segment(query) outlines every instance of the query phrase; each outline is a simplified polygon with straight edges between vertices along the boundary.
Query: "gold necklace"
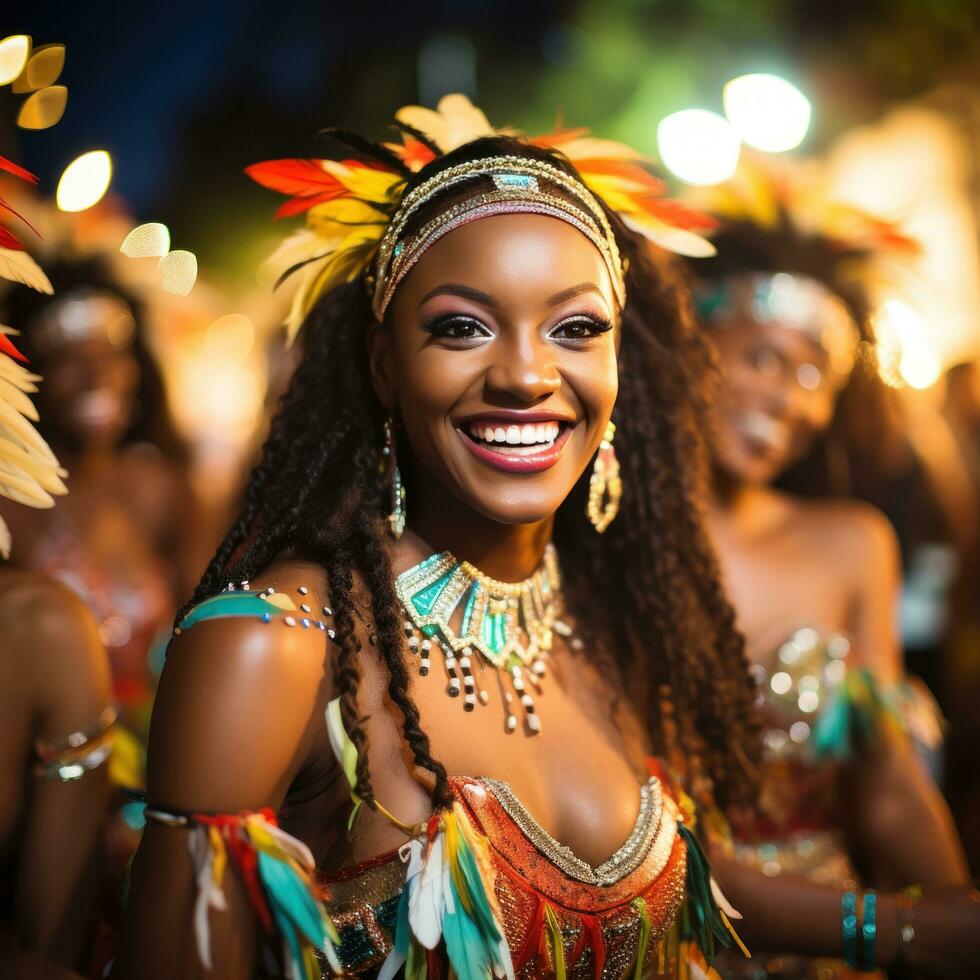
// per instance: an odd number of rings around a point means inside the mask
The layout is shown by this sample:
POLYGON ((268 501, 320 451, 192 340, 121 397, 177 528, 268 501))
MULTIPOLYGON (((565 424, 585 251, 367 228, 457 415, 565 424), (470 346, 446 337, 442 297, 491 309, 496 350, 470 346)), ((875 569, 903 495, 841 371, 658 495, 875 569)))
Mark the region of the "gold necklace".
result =
POLYGON ((530 689, 540 692, 555 632, 570 637, 572 630, 560 617, 562 610, 561 578, 555 550, 552 544, 547 545, 541 566, 523 582, 508 583, 489 578, 468 562, 461 562, 448 552, 438 553, 399 575, 394 586, 408 618, 404 625, 410 651, 419 656, 419 675, 428 676, 433 645, 442 653, 448 678, 447 693, 454 698, 463 694, 464 710, 473 711, 477 703, 488 704, 489 696, 474 673, 474 665, 494 667, 506 713, 506 730, 511 733, 517 729, 517 717, 512 709, 516 699, 522 706, 526 730, 530 735, 540 731, 541 725, 530 689), (458 632, 450 623, 461 603, 463 607, 458 632), (506 677, 510 690, 503 685, 506 677))

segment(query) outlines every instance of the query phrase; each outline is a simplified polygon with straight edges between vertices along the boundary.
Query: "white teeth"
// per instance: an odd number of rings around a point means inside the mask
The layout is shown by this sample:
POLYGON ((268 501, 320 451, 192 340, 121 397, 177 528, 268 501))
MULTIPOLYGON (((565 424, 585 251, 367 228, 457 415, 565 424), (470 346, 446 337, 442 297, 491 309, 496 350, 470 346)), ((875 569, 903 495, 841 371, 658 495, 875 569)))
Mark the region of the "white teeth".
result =
POLYGON ((560 431, 560 426, 558 422, 548 422, 546 423, 518 425, 512 424, 506 427, 477 425, 473 426, 470 431, 474 437, 488 443, 506 444, 510 446, 519 446, 548 445, 554 442, 560 431))

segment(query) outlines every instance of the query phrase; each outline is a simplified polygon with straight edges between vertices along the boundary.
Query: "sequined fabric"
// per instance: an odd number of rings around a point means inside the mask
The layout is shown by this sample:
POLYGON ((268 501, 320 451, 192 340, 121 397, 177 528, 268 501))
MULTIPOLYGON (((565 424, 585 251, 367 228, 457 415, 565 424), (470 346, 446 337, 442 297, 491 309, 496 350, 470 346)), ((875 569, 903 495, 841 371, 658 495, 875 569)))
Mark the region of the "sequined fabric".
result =
MULTIPOLYGON (((641 926, 640 902, 649 921, 650 937, 643 965, 644 974, 671 976, 677 964, 665 954, 661 944, 684 900, 686 852, 677 828, 679 810, 655 778, 645 787, 634 832, 617 852, 623 871, 614 877, 607 862, 600 866, 606 884, 593 884, 579 879, 588 875, 582 867, 575 878, 555 864, 556 848, 572 853, 549 837, 501 784, 486 780, 453 778, 453 790, 475 830, 489 838, 496 877, 494 888, 517 977, 523 980, 555 977, 553 953, 541 937, 546 907, 552 911, 559 921, 567 976, 573 980, 595 980, 598 957, 602 964, 601 980, 618 980, 635 970, 641 926)), ((376 972, 392 947, 397 900, 404 883, 405 868, 395 851, 325 878, 331 894, 330 913, 341 935, 341 960, 352 975, 369 976, 376 972)), ((440 954, 429 965, 446 977, 447 965, 440 954)))
MULTIPOLYGON (((847 852, 842 832, 839 763, 817 759, 812 744, 814 731, 835 692, 847 676, 850 642, 845 635, 806 627, 798 629, 752 669, 757 685, 757 703, 765 723, 760 814, 751 825, 734 826, 734 857, 770 877, 785 873, 800 875, 820 884, 848 890, 858 886, 857 875, 847 852)), ((723 954, 720 972, 733 980, 780 980, 832 980, 877 974, 857 973, 841 961, 758 954, 746 961, 728 953, 723 954)))

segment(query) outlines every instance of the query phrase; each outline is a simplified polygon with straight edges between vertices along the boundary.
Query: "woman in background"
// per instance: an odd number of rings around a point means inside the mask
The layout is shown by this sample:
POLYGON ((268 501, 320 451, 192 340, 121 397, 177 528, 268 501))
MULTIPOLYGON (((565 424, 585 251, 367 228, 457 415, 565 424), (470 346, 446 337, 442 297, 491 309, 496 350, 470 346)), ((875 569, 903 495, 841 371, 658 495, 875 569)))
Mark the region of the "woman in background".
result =
MULTIPOLYGON (((826 453, 825 433, 846 428, 842 416, 858 411, 865 431, 875 418, 878 450, 891 435, 879 408, 883 393, 869 375, 870 338, 866 295, 853 278, 855 265, 870 258, 867 244, 859 249, 795 225, 789 211, 778 205, 770 222, 729 217, 715 239, 718 255, 692 266, 699 309, 718 354, 722 380, 714 417, 714 490, 708 522, 752 665, 764 727, 761 810, 734 821, 734 860, 772 877, 774 891, 802 915, 809 883, 837 888, 861 909, 860 881, 893 891, 913 884, 927 889, 965 886, 969 875, 946 806, 916 755, 914 740, 933 747, 939 740, 938 714, 927 694, 905 677, 896 624, 901 571, 897 543, 887 519, 865 503, 819 495, 820 485, 812 476, 802 495, 777 486, 788 470, 815 456, 826 475, 849 460, 826 453)), ((859 963, 764 954, 732 968, 737 976, 816 977, 846 976, 859 963)), ((910 892, 900 899, 904 958, 912 958, 914 898, 910 892)), ((853 466, 873 469, 870 453, 850 458, 853 466)))
MULTIPOLYGON (((115 710, 112 705, 108 661, 90 613, 70 590, 39 574, 0 568, 0 785, 0 975, 11 980, 66 980, 86 972, 91 960, 98 903, 99 860, 109 792, 106 761, 111 750, 115 710)), ((0 328, 0 495, 32 508, 51 508, 55 495, 64 493, 63 469, 30 422, 38 418, 29 398, 40 377, 23 367, 23 356, 10 339, 9 328, 0 328)), ((5 524, 0 519, 0 555, 8 556, 11 543, 5 524)))
POLYGON ((142 336, 141 306, 117 280, 105 259, 95 256, 82 259, 65 258, 46 267, 55 292, 52 296, 21 290, 12 292, 1 304, 5 321, 21 330, 21 346, 46 381, 39 396, 44 433, 70 473, 72 495, 51 511, 37 512, 12 507, 4 512, 16 535, 13 566, 41 571, 69 586, 84 599, 99 620, 99 634, 111 657, 114 695, 126 726, 142 741, 145 737, 158 664, 150 664, 151 650, 165 637, 177 596, 193 571, 182 566, 181 542, 193 534, 194 506, 184 474, 185 452, 170 423, 161 377, 142 336))

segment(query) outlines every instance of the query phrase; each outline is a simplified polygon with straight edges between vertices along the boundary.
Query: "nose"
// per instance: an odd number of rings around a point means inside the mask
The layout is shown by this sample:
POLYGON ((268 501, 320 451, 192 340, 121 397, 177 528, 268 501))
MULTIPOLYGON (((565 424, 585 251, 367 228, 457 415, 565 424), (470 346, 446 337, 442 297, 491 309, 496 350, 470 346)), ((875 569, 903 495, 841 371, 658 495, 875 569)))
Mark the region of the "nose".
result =
POLYGON ((488 399, 495 395, 498 400, 502 397, 525 404, 536 403, 560 389, 562 381, 552 348, 545 342, 535 337, 533 331, 523 332, 506 343, 495 345, 495 359, 486 372, 485 387, 488 399))

